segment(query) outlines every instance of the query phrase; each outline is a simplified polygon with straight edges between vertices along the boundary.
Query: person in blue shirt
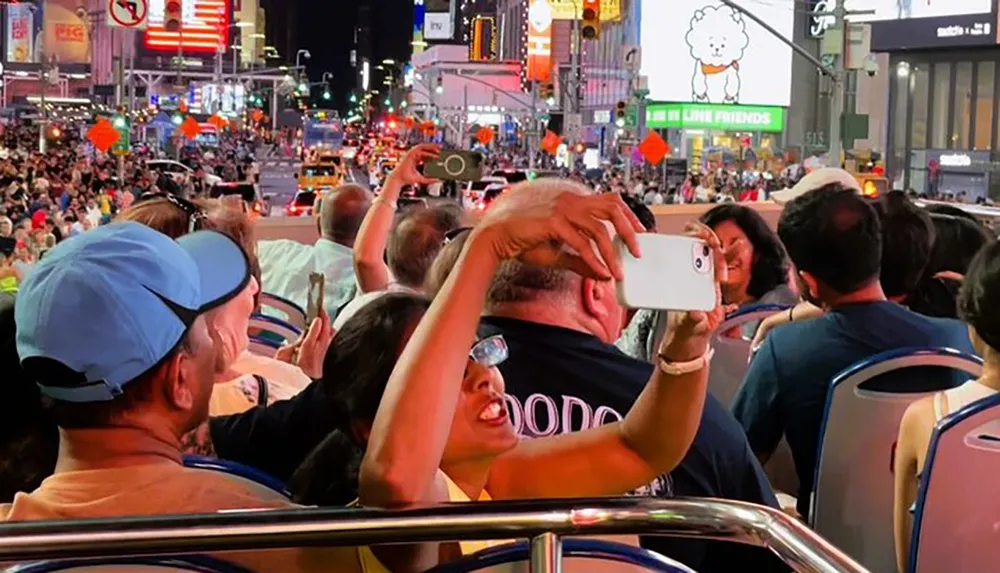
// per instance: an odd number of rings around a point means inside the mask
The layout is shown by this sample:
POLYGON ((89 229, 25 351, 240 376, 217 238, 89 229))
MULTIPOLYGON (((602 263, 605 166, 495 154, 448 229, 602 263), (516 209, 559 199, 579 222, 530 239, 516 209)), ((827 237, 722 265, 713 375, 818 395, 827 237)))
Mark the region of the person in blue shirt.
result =
MULTIPOLYGON (((813 484, 819 435, 830 381, 845 368, 880 352, 907 347, 949 347, 973 353, 965 326, 957 320, 926 317, 888 299, 879 278, 883 265, 883 230, 875 207, 858 194, 856 188, 836 180, 801 194, 787 204, 778 223, 778 233, 796 268, 796 277, 802 297, 827 312, 819 317, 782 326, 769 333, 754 358, 731 410, 744 428, 754 453, 764 462, 772 455, 783 435, 788 441, 800 483, 797 510, 806 517, 813 484)), ((941 375, 950 377, 954 374, 937 372, 927 376, 885 377, 876 380, 872 389, 921 391, 923 382, 940 386, 941 375)), ((927 230, 921 241, 932 240, 927 230)), ((900 273, 920 277, 921 267, 916 273, 900 273)), ((913 265, 926 265, 916 259, 913 265)))

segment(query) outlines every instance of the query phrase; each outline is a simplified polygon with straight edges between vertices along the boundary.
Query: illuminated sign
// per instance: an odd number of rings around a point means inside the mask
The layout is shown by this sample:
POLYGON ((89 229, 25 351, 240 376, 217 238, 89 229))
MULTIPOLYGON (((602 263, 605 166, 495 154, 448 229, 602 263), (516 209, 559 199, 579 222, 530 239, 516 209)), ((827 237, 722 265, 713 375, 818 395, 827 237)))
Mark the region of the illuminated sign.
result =
POLYGON ((970 167, 972 164, 972 160, 969 155, 956 153, 957 154, 944 154, 939 157, 939 164, 943 167, 970 167))
POLYGON ((497 47, 497 29, 495 17, 488 17, 478 16, 474 18, 472 26, 472 37, 470 43, 470 61, 487 61, 496 60, 498 54, 497 47))
POLYGON ((528 12, 528 29, 526 63, 528 81, 548 82, 552 76, 552 61, 553 13, 549 0, 531 0, 528 12))
POLYGON ((701 129, 743 131, 783 132, 785 124, 784 108, 773 106, 757 106, 672 103, 646 105, 646 126, 654 128, 701 129))
MULTIPOLYGON (((582 2, 579 0, 550 0, 554 20, 577 20, 582 18, 582 2)), ((622 0, 601 0, 600 5, 600 17, 602 21, 617 21, 621 19, 622 12, 621 8, 622 0)))
MULTIPOLYGON (((988 45, 996 41, 997 35, 992 0, 967 0, 886 2, 882 0, 847 0, 844 7, 848 11, 871 11, 871 14, 850 15, 846 19, 852 22, 867 22, 872 24, 872 51, 892 51, 915 48, 988 45)), ((817 0, 812 11, 808 32, 815 37, 821 35, 834 24, 833 10, 836 0, 817 0)))
POLYGON ((227 49, 229 34, 229 0, 182 0, 182 26, 180 30, 171 32, 164 29, 165 0, 149 0, 148 28, 145 33, 145 44, 149 49, 161 51, 176 52, 180 43, 185 51, 200 52, 214 52, 227 49))

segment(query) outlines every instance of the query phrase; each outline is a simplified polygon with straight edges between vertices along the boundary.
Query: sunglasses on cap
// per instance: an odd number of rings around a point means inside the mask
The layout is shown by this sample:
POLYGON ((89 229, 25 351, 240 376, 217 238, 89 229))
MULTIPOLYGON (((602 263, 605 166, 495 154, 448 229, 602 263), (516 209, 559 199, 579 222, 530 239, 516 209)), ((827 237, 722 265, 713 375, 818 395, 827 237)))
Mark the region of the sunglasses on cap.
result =
POLYGON ((497 366, 504 362, 509 357, 509 350, 503 335, 497 334, 479 340, 475 342, 470 351, 469 355, 471 359, 479 365, 487 368, 497 366))
POLYGON ((203 228, 204 224, 207 219, 207 215, 202 209, 192 202, 169 193, 164 193, 159 193, 145 194, 135 203, 143 203, 151 200, 164 199, 174 206, 185 212, 188 218, 188 233, 192 233, 203 228))

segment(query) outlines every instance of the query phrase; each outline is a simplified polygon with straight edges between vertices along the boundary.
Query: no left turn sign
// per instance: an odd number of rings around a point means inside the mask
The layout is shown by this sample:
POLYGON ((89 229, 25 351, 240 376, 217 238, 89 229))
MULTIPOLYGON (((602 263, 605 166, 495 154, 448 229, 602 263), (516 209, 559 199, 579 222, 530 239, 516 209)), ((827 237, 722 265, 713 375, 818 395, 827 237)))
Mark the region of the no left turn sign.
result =
POLYGON ((111 26, 138 29, 144 29, 147 27, 148 7, 148 0, 108 0, 107 17, 107 24, 111 26))

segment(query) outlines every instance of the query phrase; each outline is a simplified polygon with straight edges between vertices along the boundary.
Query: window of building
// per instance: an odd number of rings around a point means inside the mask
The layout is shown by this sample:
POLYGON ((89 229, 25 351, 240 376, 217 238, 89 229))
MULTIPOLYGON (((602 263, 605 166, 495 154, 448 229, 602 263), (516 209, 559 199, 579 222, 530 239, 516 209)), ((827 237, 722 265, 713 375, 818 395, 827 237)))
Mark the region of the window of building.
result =
POLYGON ((927 133, 930 74, 929 64, 922 63, 912 66, 910 77, 912 110, 911 135, 911 149, 921 149, 927 147, 927 133))
POLYGON ((950 148, 966 149, 970 147, 969 135, 971 123, 972 89, 972 74, 973 66, 971 62, 958 62, 956 66, 953 117, 953 125, 950 148))
POLYGON ((991 148, 993 121, 993 107, 995 76, 995 63, 991 61, 984 61, 977 64, 977 84, 975 108, 975 124, 973 149, 980 150, 987 150, 991 148))
POLYGON ((930 126, 931 138, 931 148, 942 149, 947 148, 949 138, 948 117, 950 98, 951 64, 946 62, 934 64, 933 97, 930 126))

